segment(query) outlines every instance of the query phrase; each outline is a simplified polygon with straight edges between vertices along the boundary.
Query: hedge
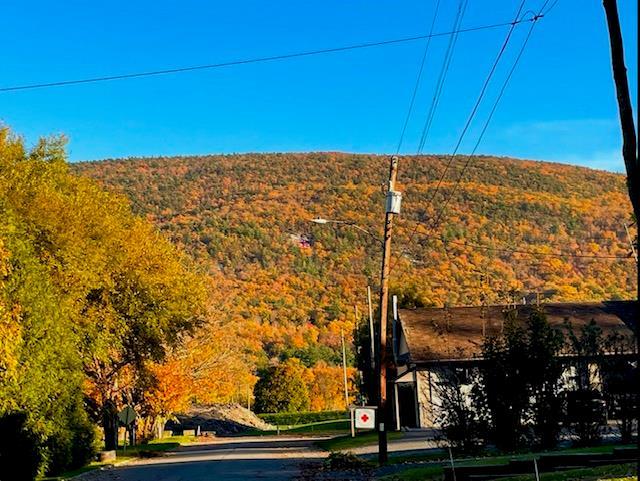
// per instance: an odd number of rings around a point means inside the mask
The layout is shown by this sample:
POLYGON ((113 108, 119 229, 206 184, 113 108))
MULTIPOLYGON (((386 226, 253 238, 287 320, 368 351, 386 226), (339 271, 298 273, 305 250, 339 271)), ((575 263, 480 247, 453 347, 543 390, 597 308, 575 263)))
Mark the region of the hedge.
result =
POLYGON ((286 413, 272 413, 258 414, 259 418, 270 424, 284 426, 306 424, 317 422, 334 420, 349 419, 349 412, 340 410, 338 411, 302 412, 286 413))

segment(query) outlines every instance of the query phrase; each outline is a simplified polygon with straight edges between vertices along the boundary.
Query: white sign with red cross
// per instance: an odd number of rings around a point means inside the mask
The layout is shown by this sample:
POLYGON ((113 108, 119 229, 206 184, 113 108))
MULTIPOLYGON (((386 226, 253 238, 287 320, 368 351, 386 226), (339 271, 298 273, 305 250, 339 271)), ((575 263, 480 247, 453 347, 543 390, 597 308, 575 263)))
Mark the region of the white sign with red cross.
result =
POLYGON ((371 408, 361 407, 363 408, 355 408, 355 427, 359 429, 375 429, 375 409, 371 408))

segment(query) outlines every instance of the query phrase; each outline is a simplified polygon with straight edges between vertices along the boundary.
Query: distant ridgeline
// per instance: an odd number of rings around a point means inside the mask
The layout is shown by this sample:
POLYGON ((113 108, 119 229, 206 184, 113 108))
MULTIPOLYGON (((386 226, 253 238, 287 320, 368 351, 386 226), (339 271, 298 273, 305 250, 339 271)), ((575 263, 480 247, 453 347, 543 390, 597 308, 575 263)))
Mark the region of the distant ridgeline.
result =
MULTIPOLYGON (((309 219, 319 217, 351 221, 379 235, 383 218, 383 184, 388 170, 388 156, 330 153, 258 154, 114 160, 74 164, 71 168, 130 198, 135 211, 151 220, 174 241, 185 246, 213 275, 214 305, 225 318, 243 326, 259 363, 271 358, 297 357, 310 366, 323 359, 331 364, 339 361, 340 329, 352 333, 355 303, 365 313, 366 285, 377 286, 380 250, 374 238, 348 226, 312 224, 309 219)), ((635 285, 635 267, 630 255, 624 225, 632 216, 623 175, 560 164, 481 156, 474 160, 455 190, 466 157, 457 158, 434 196, 435 188, 449 158, 445 156, 401 157, 399 180, 405 198, 395 233, 392 288, 404 306, 478 305, 522 301, 522 297, 541 293, 541 299, 559 301, 631 299, 635 285), (443 215, 441 224, 430 228, 434 218, 443 215)))

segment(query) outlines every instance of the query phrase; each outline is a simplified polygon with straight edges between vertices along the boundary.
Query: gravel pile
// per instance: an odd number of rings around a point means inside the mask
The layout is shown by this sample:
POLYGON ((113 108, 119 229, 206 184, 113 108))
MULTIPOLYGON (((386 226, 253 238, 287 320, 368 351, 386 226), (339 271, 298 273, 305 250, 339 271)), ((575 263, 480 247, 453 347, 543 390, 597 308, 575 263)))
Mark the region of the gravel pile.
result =
POLYGON ((222 436, 242 433, 250 429, 258 429, 263 430, 274 429, 273 427, 262 420, 251 411, 238 404, 233 404, 229 404, 201 405, 192 407, 187 413, 176 415, 177 421, 171 421, 167 422, 165 429, 177 432, 185 430, 196 430, 200 427, 200 432, 204 434, 207 432, 222 436))

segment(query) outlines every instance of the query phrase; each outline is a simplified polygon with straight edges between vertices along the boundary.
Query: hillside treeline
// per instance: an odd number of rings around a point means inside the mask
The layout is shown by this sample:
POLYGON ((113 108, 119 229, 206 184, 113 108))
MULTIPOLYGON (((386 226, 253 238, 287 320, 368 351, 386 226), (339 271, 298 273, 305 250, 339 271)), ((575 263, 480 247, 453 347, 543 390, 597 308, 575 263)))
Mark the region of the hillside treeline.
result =
MULTIPOLYGON (((383 216, 383 186, 388 170, 388 157, 332 153, 262 154, 110 160, 72 165, 74 171, 99 181, 107 189, 128 196, 135 212, 147 218, 200 262, 219 290, 214 305, 220 317, 235 326, 242 341, 247 372, 262 373, 275 363, 299 360, 307 369, 340 364, 340 330, 350 339, 356 323, 354 305, 361 315, 366 312, 366 285, 377 286, 381 251, 375 237, 380 236, 383 216), (373 235, 345 226, 309 223, 315 217, 352 221, 373 235)), ((635 268, 624 228, 631 211, 622 175, 566 165, 481 156, 475 159, 461 178, 465 157, 455 158, 446 174, 447 156, 401 157, 398 189, 404 192, 403 210, 397 222, 393 248, 392 288, 403 305, 434 306, 521 302, 522 298, 561 301, 633 298, 635 268), (429 227, 438 216, 443 222, 429 227)), ((237 382, 235 399, 246 398, 245 377, 237 382)), ((339 391, 324 404, 326 408, 341 409, 339 391)))

